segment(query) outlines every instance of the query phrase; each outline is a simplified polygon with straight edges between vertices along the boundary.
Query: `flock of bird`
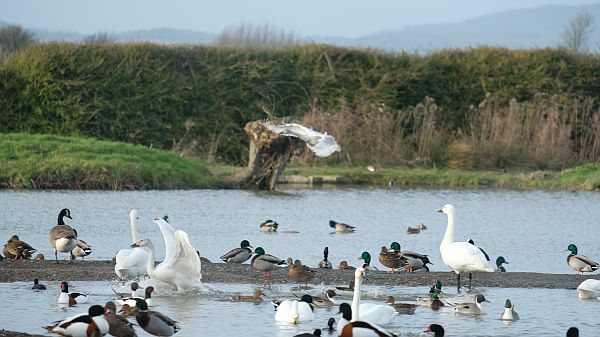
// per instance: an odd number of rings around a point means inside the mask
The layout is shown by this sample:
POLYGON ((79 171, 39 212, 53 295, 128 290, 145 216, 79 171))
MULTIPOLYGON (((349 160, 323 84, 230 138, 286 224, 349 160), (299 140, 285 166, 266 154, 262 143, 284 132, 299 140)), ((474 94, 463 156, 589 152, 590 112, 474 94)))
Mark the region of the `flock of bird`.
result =
MULTIPOLYGON (((346 261, 340 262, 340 269, 355 269, 354 281, 348 286, 326 291, 324 298, 306 294, 294 299, 275 300, 275 320, 295 324, 313 320, 315 307, 338 305, 340 315, 334 328, 335 318, 329 319, 328 328, 341 336, 396 336, 381 326, 390 324, 398 314, 412 314, 417 306, 425 306, 437 311, 443 307, 451 307, 457 314, 476 315, 486 314, 484 303, 488 301, 482 293, 474 295, 471 302, 459 302, 451 299, 443 300, 442 283, 437 281, 426 296, 417 299, 417 304, 396 303, 393 297, 389 295, 385 304, 361 303, 361 287, 367 271, 377 269, 371 264, 371 255, 364 251, 359 258, 365 261, 359 268, 350 267, 346 261), (343 292, 352 294, 352 304, 338 301, 335 296, 343 292)), ((130 224, 133 244, 116 252, 114 271, 120 279, 139 279, 148 275, 152 281, 169 285, 179 291, 201 287, 202 275, 199 253, 191 244, 187 233, 172 226, 166 217, 154 220, 162 234, 165 244, 165 260, 155 267, 155 247, 150 239, 140 239, 137 230, 138 211, 132 210, 130 214, 130 224)), ((147 308, 152 305, 153 286, 142 289, 137 282, 131 282, 131 293, 123 294, 115 293, 116 298, 102 306, 93 304, 86 312, 56 322, 46 327, 50 331, 63 336, 102 336, 108 333, 115 336, 136 336, 135 331, 126 316, 134 316, 138 325, 153 336, 171 336, 179 330, 177 322, 163 314, 147 308), (116 304, 122 307, 117 313, 116 304)), ((446 204, 438 211, 446 214, 448 220, 445 233, 440 245, 440 251, 443 262, 457 274, 457 291, 461 289, 461 275, 468 274, 471 289, 472 272, 494 272, 488 254, 471 240, 455 241, 456 211, 452 205, 446 204)), ((262 247, 253 248, 247 240, 242 240, 239 246, 222 255, 221 260, 226 263, 243 263, 249 260, 252 267, 261 273, 261 277, 266 280, 271 276, 271 272, 281 267, 287 267, 289 280, 306 286, 315 276, 316 270, 304 265, 300 260, 282 259, 266 253, 262 247)), ((72 219, 69 209, 63 209, 59 212, 57 223, 49 232, 48 240, 58 264, 58 253, 68 253, 72 259, 91 254, 91 247, 78 237, 77 231, 64 222, 64 218, 72 219)), ((402 270, 409 272, 427 272, 430 262, 427 255, 401 249, 399 242, 393 242, 389 248, 382 245, 378 261, 391 271, 402 270)), ((14 234, 4 247, 4 257, 18 260, 31 258, 36 250, 14 234)), ((598 263, 578 253, 577 247, 573 243, 566 248, 570 253, 567 258, 568 265, 578 273, 592 272, 598 269, 598 263)), ((62 281, 58 304, 73 306, 88 302, 85 294, 70 292, 68 282, 62 281)), ((580 298, 600 298, 600 280, 589 279, 583 282, 578 288, 580 298)), ((519 316, 514 309, 514 304, 507 298, 500 320, 518 320, 519 316)), ((264 293, 258 289, 251 295, 233 295, 230 300, 260 302, 264 293)), ((356 227, 331 220, 329 224, 336 232, 349 233, 356 231, 356 227)), ((277 231, 278 225, 274 220, 267 220, 259 226, 261 232, 277 231)), ((326 246, 318 268, 334 268, 328 258, 329 250, 326 246)), ((444 328, 433 323, 426 329, 437 337, 444 335, 444 328)), ((508 262, 501 256, 496 259, 496 271, 505 272, 503 264, 508 262)), ((33 289, 37 291, 44 290, 45 286, 35 279, 33 289)), ((321 330, 317 329, 312 333, 297 336, 321 336, 321 330)), ((572 328, 566 336, 576 336, 577 328, 572 328)), ((424 225, 417 230, 426 230, 424 225)))

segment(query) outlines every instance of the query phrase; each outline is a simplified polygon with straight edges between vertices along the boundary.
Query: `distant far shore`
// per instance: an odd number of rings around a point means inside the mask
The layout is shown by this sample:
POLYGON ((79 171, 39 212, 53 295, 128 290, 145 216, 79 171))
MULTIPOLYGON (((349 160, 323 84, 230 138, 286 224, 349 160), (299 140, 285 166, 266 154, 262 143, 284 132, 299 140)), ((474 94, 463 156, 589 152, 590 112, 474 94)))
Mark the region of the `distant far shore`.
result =
MULTIPOLYGON (((45 281, 117 281, 114 271, 114 262, 102 260, 69 262, 64 260, 57 264, 53 261, 13 260, 4 260, 0 265, 0 282, 5 282, 31 281, 35 278, 45 281)), ((568 289, 574 289, 584 280, 590 278, 600 279, 600 275, 550 274, 522 272, 510 272, 502 273, 475 273, 473 277, 473 287, 525 288, 568 289)), ((365 279, 364 285, 401 286, 431 286, 437 280, 441 280, 445 287, 451 291, 455 290, 456 282, 456 275, 452 272, 423 272, 411 273, 401 272, 392 274, 386 271, 369 271, 365 279)), ((234 283, 263 285, 258 272, 247 264, 238 265, 234 264, 202 262, 203 283, 234 283)), ((316 277, 308 284, 321 284, 335 286, 347 285, 354 277, 354 270, 324 269, 317 269, 316 277)), ((280 284, 292 283, 287 278, 287 268, 282 268, 273 272, 269 283, 280 284)), ((462 277, 463 282, 468 282, 466 277, 462 277)))

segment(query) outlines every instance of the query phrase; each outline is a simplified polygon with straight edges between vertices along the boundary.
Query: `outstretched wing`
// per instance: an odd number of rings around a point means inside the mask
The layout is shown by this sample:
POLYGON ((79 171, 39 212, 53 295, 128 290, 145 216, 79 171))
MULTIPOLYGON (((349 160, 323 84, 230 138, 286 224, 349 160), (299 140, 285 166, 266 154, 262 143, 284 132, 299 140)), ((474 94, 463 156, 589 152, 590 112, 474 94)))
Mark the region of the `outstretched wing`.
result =
POLYGON ((175 252, 176 248, 176 244, 175 229, 168 223, 163 219, 154 219, 154 223, 158 225, 163 237, 165 244, 165 261, 171 261, 175 252))
POLYGON ((189 275, 196 275, 201 279, 201 262, 197 252, 190 242, 187 233, 181 230, 177 230, 175 233, 176 239, 176 249, 172 260, 168 261, 173 267, 175 269, 189 275))
POLYGON ((269 130, 284 136, 293 136, 301 139, 306 143, 308 148, 320 157, 326 157, 337 151, 341 150, 334 137, 326 133, 322 133, 296 123, 286 123, 288 124, 274 125, 267 122, 262 124, 269 130))

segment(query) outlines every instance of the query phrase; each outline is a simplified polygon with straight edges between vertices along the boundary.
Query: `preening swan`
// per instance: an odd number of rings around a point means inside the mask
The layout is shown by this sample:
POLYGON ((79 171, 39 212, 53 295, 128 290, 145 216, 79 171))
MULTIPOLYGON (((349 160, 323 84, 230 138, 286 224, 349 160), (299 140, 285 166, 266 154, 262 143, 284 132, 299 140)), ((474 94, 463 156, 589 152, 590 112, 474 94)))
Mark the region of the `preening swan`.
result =
POLYGON ((600 280, 592 279, 587 279, 580 284, 577 288, 579 299, 587 299, 600 297, 600 280))
MULTIPOLYGON (((116 259, 115 272, 119 278, 132 278, 141 277, 146 274, 146 266, 149 252, 145 249, 137 247, 139 248, 132 248, 122 249, 117 252, 116 259)), ((136 209, 132 209, 129 214, 132 239, 133 244, 138 241, 138 236, 136 224, 138 217, 136 209)))
POLYGON ((472 277, 470 273, 477 271, 493 272, 493 268, 491 268, 483 252, 476 246, 468 242, 455 242, 455 207, 449 204, 445 204, 440 211, 448 215, 448 222, 445 234, 440 246, 440 250, 444 263, 455 271, 457 275, 457 288, 460 292, 460 273, 469 273, 469 288, 471 288, 471 281, 472 277))
POLYGON ((333 153, 341 150, 334 137, 326 133, 322 133, 296 123, 289 123, 278 125, 274 125, 264 121, 263 125, 270 131, 285 136, 290 136, 302 139, 310 150, 320 157, 328 157, 333 153))
MULTIPOLYGON (((196 250, 190 243, 187 233, 181 230, 174 231, 174 241, 169 237, 165 236, 166 249, 165 260, 157 266, 154 266, 155 248, 151 240, 147 239, 143 239, 136 242, 132 247, 146 247, 149 251, 149 256, 147 262, 147 272, 150 277, 175 286, 178 291, 188 289, 199 288, 201 279, 201 262, 196 250)), ((164 219, 155 219, 154 222, 162 228, 172 228, 164 219)))
POLYGON ((312 298, 310 295, 304 295, 300 301, 296 300, 284 300, 278 305, 276 309, 275 320, 281 322, 285 322, 295 324, 299 324, 297 323, 312 321, 314 317, 313 310, 311 306, 312 298))

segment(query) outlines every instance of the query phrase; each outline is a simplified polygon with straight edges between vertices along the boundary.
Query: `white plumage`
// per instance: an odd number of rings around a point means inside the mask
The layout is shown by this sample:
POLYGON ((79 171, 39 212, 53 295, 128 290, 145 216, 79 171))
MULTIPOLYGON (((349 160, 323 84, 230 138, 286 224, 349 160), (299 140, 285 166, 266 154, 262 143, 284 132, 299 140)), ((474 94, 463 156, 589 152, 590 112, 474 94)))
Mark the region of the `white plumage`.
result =
MULTIPOLYGON (((132 278, 141 277, 146 274, 146 266, 148 258, 148 250, 141 248, 135 247, 133 248, 122 249, 117 252, 116 259, 116 263, 114 268, 115 272, 119 278, 132 278)), ((136 222, 138 218, 137 214, 137 210, 133 209, 130 213, 130 224, 133 243, 138 242, 138 235, 136 226, 136 222)))
POLYGON ((335 152, 339 152, 341 149, 333 136, 316 131, 312 129, 296 123, 289 123, 278 125, 274 125, 264 121, 263 125, 272 132, 285 136, 290 136, 302 139, 310 150, 320 157, 327 157, 335 152))
POLYGON ((600 280, 592 279, 588 279, 584 281, 577 287, 578 294, 580 299, 588 299, 593 298, 600 297, 600 280))
POLYGON ((279 305, 275 314, 275 320, 281 322, 285 322, 295 324, 299 324, 297 323, 312 321, 314 317, 310 304, 303 301, 293 300, 283 300, 279 305))
POLYGON ((150 277, 175 286, 179 290, 183 290, 197 288, 201 286, 201 261, 195 248, 191 245, 187 233, 181 230, 176 230, 163 219, 155 219, 154 221, 161 229, 165 242, 166 251, 165 256, 165 260, 156 267, 154 265, 155 249, 153 243, 148 239, 144 239, 137 242, 131 246, 138 247, 145 247, 150 250, 147 262, 147 272, 150 277))

